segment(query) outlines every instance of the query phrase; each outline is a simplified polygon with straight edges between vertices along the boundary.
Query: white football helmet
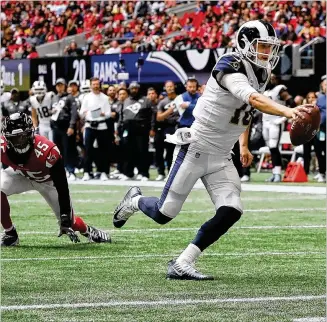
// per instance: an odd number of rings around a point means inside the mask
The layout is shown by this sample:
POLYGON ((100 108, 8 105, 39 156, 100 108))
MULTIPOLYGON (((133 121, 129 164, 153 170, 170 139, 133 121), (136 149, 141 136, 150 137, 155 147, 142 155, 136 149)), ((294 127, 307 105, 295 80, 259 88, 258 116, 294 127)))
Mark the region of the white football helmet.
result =
POLYGON ((243 24, 239 29, 236 38, 237 50, 248 60, 252 63, 262 68, 270 69, 274 69, 278 63, 279 57, 278 52, 280 45, 280 43, 276 35, 276 33, 272 25, 266 21, 260 20, 255 20, 253 21, 249 21, 243 24), (258 47, 260 45, 269 45, 269 52, 265 53, 259 52, 258 47), (259 59, 266 56, 267 59, 259 59), (260 58, 258 57, 260 54, 260 58))
POLYGON ((87 93, 91 92, 91 89, 90 80, 86 80, 81 82, 80 91, 82 93, 87 93))
POLYGON ((44 81, 36 81, 33 83, 32 90, 34 95, 35 95, 37 99, 42 99, 45 95, 47 91, 47 89, 46 85, 44 81))

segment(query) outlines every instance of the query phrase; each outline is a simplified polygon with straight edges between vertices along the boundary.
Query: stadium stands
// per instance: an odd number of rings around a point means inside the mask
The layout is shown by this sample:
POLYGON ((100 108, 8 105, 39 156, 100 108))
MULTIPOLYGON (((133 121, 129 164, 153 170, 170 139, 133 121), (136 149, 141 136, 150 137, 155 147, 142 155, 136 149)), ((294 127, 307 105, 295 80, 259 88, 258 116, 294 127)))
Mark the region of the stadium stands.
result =
MULTIPOLYGON (((85 48, 78 49, 79 54, 92 55, 108 53, 161 50, 178 50, 226 47, 232 47, 234 43, 235 32, 239 25, 247 21, 260 18, 271 22, 277 30, 278 35, 284 44, 291 43, 303 43, 317 36, 325 37, 326 29, 326 2, 311 1, 196 1, 196 8, 179 16, 172 9, 184 6, 189 1, 173 1, 168 0, 155 2, 129 1, 104 1, 100 2, 88 1, 55 1, 51 2, 43 1, 1 1, 1 7, 2 59, 37 58, 36 46, 62 39, 65 37, 85 33, 86 39, 85 48)), ((66 55, 72 54, 76 55, 76 51, 66 48, 66 55)))

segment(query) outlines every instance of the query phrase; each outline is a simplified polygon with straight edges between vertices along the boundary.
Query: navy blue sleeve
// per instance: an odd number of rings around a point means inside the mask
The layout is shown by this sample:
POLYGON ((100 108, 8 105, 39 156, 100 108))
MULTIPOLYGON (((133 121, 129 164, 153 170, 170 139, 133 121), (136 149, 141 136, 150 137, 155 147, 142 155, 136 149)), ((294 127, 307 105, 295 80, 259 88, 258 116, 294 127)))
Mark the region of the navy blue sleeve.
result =
POLYGON ((221 78, 226 74, 237 73, 243 73, 244 75, 248 75, 247 74, 242 62, 232 55, 228 55, 220 58, 212 71, 212 75, 217 82, 219 86, 226 90, 220 83, 221 78))
POLYGON ((324 130, 326 129, 326 95, 319 95, 317 101, 317 106, 319 107, 321 116, 321 129, 324 130))
POLYGON ((213 70, 213 72, 223 72, 224 74, 237 73, 242 73, 246 74, 246 72, 242 62, 237 59, 232 55, 228 55, 230 56, 224 56, 220 58, 213 70))

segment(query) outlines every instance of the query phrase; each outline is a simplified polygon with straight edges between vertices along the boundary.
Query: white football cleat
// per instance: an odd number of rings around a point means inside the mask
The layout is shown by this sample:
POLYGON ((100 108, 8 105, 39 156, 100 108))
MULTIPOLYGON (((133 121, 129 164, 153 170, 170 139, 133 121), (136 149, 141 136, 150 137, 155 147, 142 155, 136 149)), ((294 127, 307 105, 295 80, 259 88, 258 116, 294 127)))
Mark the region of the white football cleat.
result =
POLYGON ((166 277, 167 279, 188 280, 214 280, 213 276, 206 275, 201 273, 194 268, 191 264, 185 263, 182 264, 177 262, 176 260, 170 260, 168 264, 168 269, 166 277))
POLYGON ((113 221, 113 225, 117 228, 121 228, 132 215, 139 210, 139 209, 133 206, 132 198, 142 195, 141 191, 139 187, 134 186, 129 189, 123 199, 114 211, 113 221))
POLYGON ((108 181, 109 179, 106 173, 102 172, 100 176, 100 180, 103 181, 108 181))
POLYGON ((89 173, 85 172, 82 179, 84 181, 89 181, 90 180, 90 176, 89 173))
POLYGON ((324 175, 320 173, 319 173, 317 177, 317 181, 318 183, 322 183, 326 182, 326 179, 324 175))
POLYGON ((146 182, 144 181, 149 181, 149 178, 144 176, 143 176, 140 181, 146 182))
POLYGON ((136 177, 136 180, 142 180, 143 176, 140 174, 139 173, 136 177))
POLYGON ((247 175, 243 175, 245 176, 241 176, 243 177, 239 180, 242 182, 249 182, 250 181, 250 177, 247 175))
POLYGON ((112 171, 110 174, 110 178, 113 179, 118 179, 121 174, 119 170, 115 169, 117 170, 112 171))
POLYGON ((85 233, 81 233, 84 237, 88 238, 90 242, 101 243, 111 243, 111 239, 109 235, 109 234, 94 227, 87 225, 87 230, 85 233))
POLYGON ((116 170, 113 171, 109 174, 111 175, 115 175, 120 174, 120 171, 116 169, 116 170))
POLYGON ((122 174, 120 175, 119 175, 118 179, 122 181, 134 180, 132 179, 134 178, 130 178, 123 174, 122 174))
POLYGON ((280 174, 276 174, 275 173, 273 182, 281 182, 282 180, 282 178, 280 174))
POLYGON ((76 181, 77 178, 76 178, 75 174, 71 173, 68 178, 68 181, 71 182, 76 181))
POLYGON ((154 180, 157 181, 164 181, 165 177, 164 175, 158 175, 156 179, 154 180))

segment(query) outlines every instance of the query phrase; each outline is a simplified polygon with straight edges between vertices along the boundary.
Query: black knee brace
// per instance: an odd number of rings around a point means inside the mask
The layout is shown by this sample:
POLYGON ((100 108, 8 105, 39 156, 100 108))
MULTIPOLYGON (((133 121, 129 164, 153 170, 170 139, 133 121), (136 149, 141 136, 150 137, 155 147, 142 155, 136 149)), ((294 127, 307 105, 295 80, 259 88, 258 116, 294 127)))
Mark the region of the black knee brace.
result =
POLYGON ((195 245, 202 251, 219 239, 222 235, 226 233, 230 227, 231 227, 239 220, 241 216, 241 212, 235 208, 226 206, 222 206, 216 211, 216 215, 208 221, 202 225, 197 234, 195 238, 192 242, 195 245))

